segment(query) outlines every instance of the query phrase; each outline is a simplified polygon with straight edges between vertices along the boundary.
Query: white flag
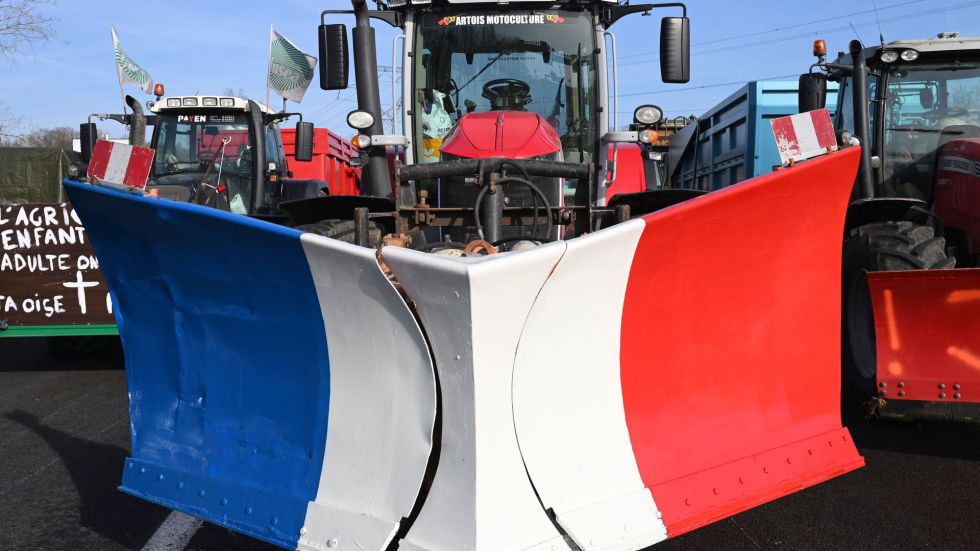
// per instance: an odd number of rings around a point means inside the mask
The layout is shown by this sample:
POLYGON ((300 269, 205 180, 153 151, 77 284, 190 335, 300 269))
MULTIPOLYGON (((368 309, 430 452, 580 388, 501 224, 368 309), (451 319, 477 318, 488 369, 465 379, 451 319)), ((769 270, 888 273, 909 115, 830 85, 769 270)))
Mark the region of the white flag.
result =
POLYGON ((119 42, 114 26, 110 25, 111 29, 115 57, 119 79, 121 84, 130 83, 141 89, 148 94, 152 93, 153 87, 153 81, 149 73, 132 60, 123 50, 119 42))
POLYGON ((269 87, 283 98, 299 103, 313 79, 314 71, 317 61, 316 57, 305 54, 286 38, 271 28, 268 83, 269 87))

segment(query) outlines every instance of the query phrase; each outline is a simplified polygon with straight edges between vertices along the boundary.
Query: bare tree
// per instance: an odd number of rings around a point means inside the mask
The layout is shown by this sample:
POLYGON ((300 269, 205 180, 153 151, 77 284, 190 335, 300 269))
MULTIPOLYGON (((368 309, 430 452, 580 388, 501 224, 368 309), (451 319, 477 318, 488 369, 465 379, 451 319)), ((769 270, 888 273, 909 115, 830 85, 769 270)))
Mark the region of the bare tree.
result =
POLYGON ((64 148, 71 149, 73 144, 72 140, 78 137, 78 129, 68 126, 38 129, 22 134, 18 140, 16 145, 23 147, 43 147, 64 148))
POLYGON ((45 41, 53 37, 55 33, 52 26, 56 18, 41 12, 40 7, 53 2, 49 0, 0 0, 0 55, 11 60, 17 52, 33 42, 45 41))
POLYGON ((237 93, 232 87, 228 87, 224 89, 223 95, 228 96, 233 96, 248 100, 248 97, 243 88, 239 87, 237 93))
POLYGON ((22 117, 17 117, 12 114, 4 101, 0 98, 0 144, 5 145, 15 144, 20 137, 16 134, 16 130, 22 122, 22 117))

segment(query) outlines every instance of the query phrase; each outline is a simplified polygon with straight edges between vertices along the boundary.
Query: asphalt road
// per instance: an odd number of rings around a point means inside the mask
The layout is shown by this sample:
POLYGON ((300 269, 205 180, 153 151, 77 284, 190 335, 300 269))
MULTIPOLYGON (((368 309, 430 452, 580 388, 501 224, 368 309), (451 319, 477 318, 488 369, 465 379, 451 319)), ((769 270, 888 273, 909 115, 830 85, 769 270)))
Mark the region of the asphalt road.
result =
MULTIPOLYGON (((90 358, 62 358, 51 354, 44 339, 0 339, 0 523, 0 550, 142 550, 171 512, 116 491, 130 443, 122 353, 116 345, 107 352, 90 358)), ((980 549, 980 428, 954 425, 868 422, 855 412, 845 417, 868 467, 652 547, 652 551, 674 551, 694 549, 832 549, 837 550, 980 549)), ((205 522, 193 535, 185 548, 205 550, 267 550, 275 548, 205 522)))

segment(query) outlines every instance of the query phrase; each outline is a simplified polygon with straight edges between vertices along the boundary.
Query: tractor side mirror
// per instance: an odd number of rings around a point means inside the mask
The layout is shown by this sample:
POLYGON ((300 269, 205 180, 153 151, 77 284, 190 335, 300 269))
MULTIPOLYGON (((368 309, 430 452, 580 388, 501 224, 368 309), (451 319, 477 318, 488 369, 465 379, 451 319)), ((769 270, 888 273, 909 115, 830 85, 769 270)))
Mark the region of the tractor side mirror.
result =
POLYGON ((807 73, 801 75, 799 79, 798 100, 798 109, 800 113, 821 109, 826 106, 827 81, 826 75, 819 73, 807 73))
POLYGON ((348 46, 346 24, 333 24, 327 25, 321 24, 318 28, 318 34, 320 82, 321 90, 339 90, 348 88, 349 69, 348 64, 348 46))
POLYGON ((81 158, 84 163, 90 163, 93 149, 98 137, 96 125, 95 123, 82 123, 80 126, 80 140, 81 158))
POLYGON ((314 129, 314 124, 311 122, 298 122, 296 126, 295 137, 295 149, 294 156, 297 161, 304 162, 308 162, 312 160, 313 151, 314 129))
POLYGON ((690 79, 690 48, 689 19, 685 17, 666 17, 661 19, 660 46, 661 68, 662 82, 667 83, 687 83, 690 79))

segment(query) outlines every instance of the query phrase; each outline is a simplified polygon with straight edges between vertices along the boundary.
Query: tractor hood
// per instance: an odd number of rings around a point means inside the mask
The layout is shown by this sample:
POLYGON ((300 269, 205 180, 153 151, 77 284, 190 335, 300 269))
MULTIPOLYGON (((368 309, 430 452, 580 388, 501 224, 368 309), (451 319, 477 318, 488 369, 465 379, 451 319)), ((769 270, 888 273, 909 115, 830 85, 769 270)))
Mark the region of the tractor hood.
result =
POLYGON ((537 113, 520 111, 491 111, 480 113, 470 113, 461 118, 457 124, 447 135, 440 150, 442 154, 462 158, 487 158, 491 157, 522 158, 540 157, 557 153, 561 148, 560 138, 555 128, 537 113))

